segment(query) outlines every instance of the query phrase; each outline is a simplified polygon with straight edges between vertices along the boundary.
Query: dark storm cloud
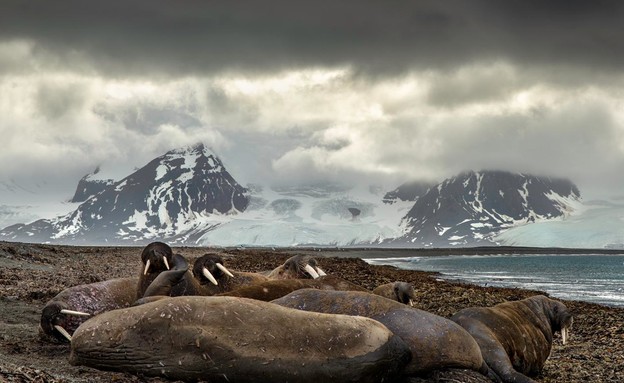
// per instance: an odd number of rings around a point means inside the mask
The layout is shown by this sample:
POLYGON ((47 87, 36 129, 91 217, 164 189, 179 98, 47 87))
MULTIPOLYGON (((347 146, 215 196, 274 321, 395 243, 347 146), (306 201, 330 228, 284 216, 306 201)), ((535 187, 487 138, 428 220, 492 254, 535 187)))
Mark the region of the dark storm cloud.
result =
POLYGON ((24 39, 35 43, 34 53, 61 67, 76 68, 95 68, 102 73, 121 76, 134 75, 175 75, 243 70, 273 71, 282 68, 347 65, 368 74, 396 72, 412 68, 451 68, 475 61, 500 59, 520 63, 564 64, 599 71, 619 70, 624 63, 624 15, 622 2, 597 0, 517 1, 325 1, 238 1, 234 2, 176 1, 10 1, 0 4, 0 40, 24 39))

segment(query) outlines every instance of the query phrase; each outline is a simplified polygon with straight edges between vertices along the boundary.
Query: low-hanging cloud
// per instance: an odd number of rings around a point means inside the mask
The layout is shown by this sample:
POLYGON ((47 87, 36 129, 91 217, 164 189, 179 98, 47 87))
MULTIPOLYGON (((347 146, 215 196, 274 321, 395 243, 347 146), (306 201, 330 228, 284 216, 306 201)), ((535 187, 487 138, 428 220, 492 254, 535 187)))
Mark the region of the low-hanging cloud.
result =
POLYGON ((117 168, 122 175, 173 148, 202 141, 219 153, 234 177, 243 183, 360 182, 384 183, 391 187, 411 179, 439 180, 467 169, 502 169, 568 177, 588 188, 616 190, 624 184, 618 172, 624 161, 624 117, 621 106, 624 54, 621 32, 624 3, 613 1, 430 1, 391 3, 372 1, 285 1, 201 2, 137 1, 126 3, 63 1, 33 3, 11 0, 0 3, 0 132, 7 144, 0 157, 0 177, 48 177, 72 191, 78 178, 99 165, 117 168))

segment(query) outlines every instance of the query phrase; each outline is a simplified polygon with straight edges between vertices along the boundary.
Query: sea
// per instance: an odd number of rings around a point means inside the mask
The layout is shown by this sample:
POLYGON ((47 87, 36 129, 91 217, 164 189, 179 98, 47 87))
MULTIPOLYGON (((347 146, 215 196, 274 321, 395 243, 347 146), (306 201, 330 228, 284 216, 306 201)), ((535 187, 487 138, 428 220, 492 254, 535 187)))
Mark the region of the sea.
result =
POLYGON ((469 255, 423 256, 384 258, 365 258, 366 262, 376 265, 392 265, 403 269, 439 272, 441 279, 471 283, 477 285, 529 289, 547 292, 550 296, 563 299, 584 301, 606 305, 624 307, 624 255, 587 255, 524 254, 520 255, 469 255))

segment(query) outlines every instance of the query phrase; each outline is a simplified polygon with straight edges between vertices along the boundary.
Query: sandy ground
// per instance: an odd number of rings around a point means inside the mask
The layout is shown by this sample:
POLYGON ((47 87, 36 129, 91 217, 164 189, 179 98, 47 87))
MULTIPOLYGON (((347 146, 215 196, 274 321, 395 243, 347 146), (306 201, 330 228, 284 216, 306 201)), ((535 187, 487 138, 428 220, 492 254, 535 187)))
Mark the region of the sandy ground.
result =
MULTIPOLYGON (((141 377, 120 373, 104 372, 89 368, 73 366, 68 363, 69 345, 51 343, 40 338, 38 328, 41 310, 47 301, 67 287, 119 277, 138 275, 141 247, 73 247, 6 243, 0 242, 0 382, 166 382, 162 379, 141 377)), ((564 347, 556 337, 551 355, 541 376, 537 377, 538 382, 624 382, 624 309, 571 301, 564 301, 575 317, 570 341, 564 347)), ((356 256, 378 256, 379 249, 365 254, 355 250, 314 251, 322 269, 370 289, 384 283, 399 280, 410 282, 415 286, 419 298, 418 308, 447 317, 463 308, 471 306, 489 306, 508 300, 518 300, 540 292, 515 289, 485 288, 439 281, 433 273, 400 270, 385 266, 370 266, 356 256)), ((258 271, 272 269, 300 250, 255 250, 235 249, 225 251, 227 267, 243 271, 258 271)), ((411 382, 487 382, 479 374, 461 369, 435 372, 425 377, 408 379, 411 382)), ((205 248, 174 248, 191 260, 205 252, 205 248)), ((393 250, 383 250, 383 254, 390 254, 393 250)))

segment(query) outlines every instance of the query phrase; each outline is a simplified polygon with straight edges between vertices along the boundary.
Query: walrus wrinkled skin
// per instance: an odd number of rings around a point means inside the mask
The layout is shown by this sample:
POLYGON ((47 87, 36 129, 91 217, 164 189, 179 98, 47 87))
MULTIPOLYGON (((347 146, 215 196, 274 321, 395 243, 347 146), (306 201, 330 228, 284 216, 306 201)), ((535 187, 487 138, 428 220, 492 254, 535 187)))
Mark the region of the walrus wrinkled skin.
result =
POLYGON ((414 302, 416 301, 416 297, 414 289, 412 285, 406 282, 397 281, 397 282, 388 283, 379 286, 373 290, 373 294, 379 295, 396 301, 410 306, 414 306, 414 302))
POLYGON ((405 343, 377 321, 366 318, 304 312, 283 307, 270 303, 242 298, 185 296, 165 299, 135 307, 104 313, 85 322, 73 336, 70 363, 149 376, 160 376, 176 380, 201 380, 225 382, 332 382, 373 382, 390 381, 400 374, 410 355, 405 343))
POLYGON ((489 369, 483 359, 478 345, 468 332, 455 323, 445 318, 420 310, 405 305, 371 293, 348 291, 332 291, 309 289, 302 289, 271 302, 283 306, 308 311, 332 314, 341 314, 366 317, 379 321, 395 334, 404 340, 411 350, 412 359, 405 369, 407 375, 418 375, 432 370, 448 368, 463 368, 478 371, 496 381, 496 377, 489 369))
POLYGON ((294 279, 272 280, 243 287, 218 295, 229 296, 242 297, 265 301, 270 301, 284 296, 292 292, 300 289, 311 288, 325 290, 358 291, 369 292, 367 289, 336 276, 332 275, 326 275, 315 279, 294 279))
POLYGON ((138 287, 136 288, 137 294, 135 298, 138 299, 142 298, 145 292, 150 285, 159 274, 164 271, 170 270, 173 262, 173 252, 170 246, 162 242, 152 242, 143 249, 141 255, 141 260, 143 265, 140 271, 139 278, 138 287))
POLYGON ((306 255, 295 255, 287 260, 281 265, 267 273, 268 279, 294 279, 317 278, 326 274, 318 265, 317 261, 313 257, 306 255))
POLYGON ((545 296, 539 295, 522 300, 511 302, 505 302, 489 308, 479 307, 463 309, 450 318, 463 327, 474 337, 481 348, 483 356, 488 364, 501 378, 505 382, 533 383, 535 381, 527 376, 535 376, 542 370, 543 366, 551 351, 553 334, 558 331, 562 331, 562 339, 565 343, 568 331, 572 324, 572 317, 564 304, 545 296))
POLYGON ((89 316, 93 316, 109 310, 128 307, 134 302, 136 296, 137 278, 118 278, 90 284, 80 285, 68 288, 62 291, 49 301, 42 310, 39 331, 44 339, 68 342, 71 335, 89 316))

